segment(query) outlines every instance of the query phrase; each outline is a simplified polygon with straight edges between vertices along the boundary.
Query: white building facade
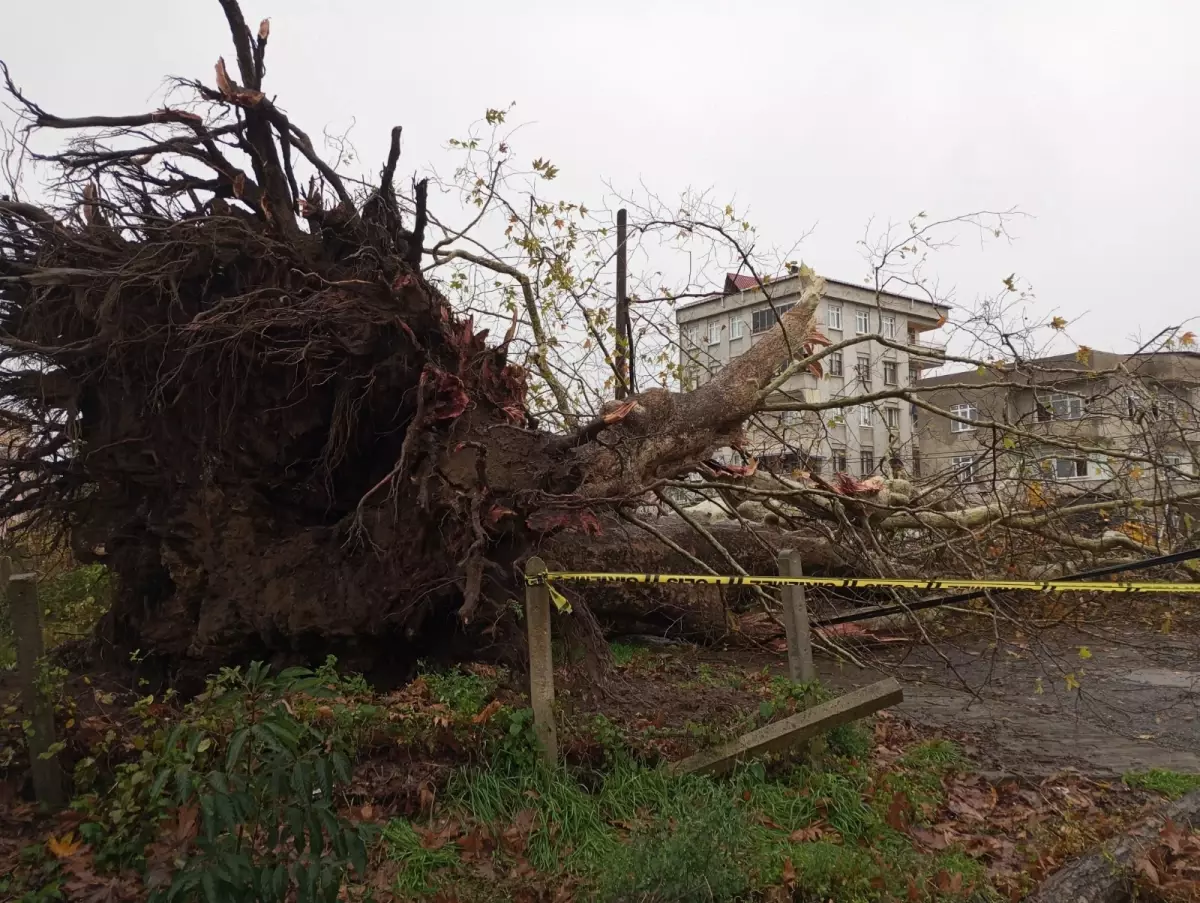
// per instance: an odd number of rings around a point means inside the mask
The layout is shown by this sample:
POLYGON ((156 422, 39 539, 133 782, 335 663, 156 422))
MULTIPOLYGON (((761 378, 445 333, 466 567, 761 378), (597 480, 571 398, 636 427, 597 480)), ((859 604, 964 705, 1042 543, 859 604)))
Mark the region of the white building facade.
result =
MULTIPOLYGON (((908 386, 920 378, 921 369, 938 365, 937 354, 945 348, 922 337, 945 323, 947 305, 828 280, 818 310, 817 327, 833 344, 858 338, 862 340, 822 359, 822 376, 803 371, 793 376, 781 387, 777 400, 820 404, 908 386)), ((815 411, 762 413, 747 426, 747 451, 768 468, 781 472, 800 469, 827 476, 841 471, 858 476, 911 469, 916 450, 913 407, 899 399, 884 399, 869 403, 815 411)), ((801 289, 799 276, 782 277, 763 284, 750 277, 728 276, 724 292, 677 307, 676 320, 680 330, 680 375, 685 390, 703 384, 734 358, 745 352, 799 300, 801 289)))

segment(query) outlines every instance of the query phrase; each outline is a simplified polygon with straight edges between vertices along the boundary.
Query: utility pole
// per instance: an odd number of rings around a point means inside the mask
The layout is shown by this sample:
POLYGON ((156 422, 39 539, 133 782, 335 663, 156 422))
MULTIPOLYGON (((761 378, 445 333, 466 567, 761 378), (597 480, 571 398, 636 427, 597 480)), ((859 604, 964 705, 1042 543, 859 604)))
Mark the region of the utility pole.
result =
POLYGON ((616 301, 615 320, 616 344, 616 354, 615 358, 617 374, 616 399, 623 400, 631 389, 633 382, 632 337, 627 289, 627 212, 625 208, 620 208, 617 213, 616 301))

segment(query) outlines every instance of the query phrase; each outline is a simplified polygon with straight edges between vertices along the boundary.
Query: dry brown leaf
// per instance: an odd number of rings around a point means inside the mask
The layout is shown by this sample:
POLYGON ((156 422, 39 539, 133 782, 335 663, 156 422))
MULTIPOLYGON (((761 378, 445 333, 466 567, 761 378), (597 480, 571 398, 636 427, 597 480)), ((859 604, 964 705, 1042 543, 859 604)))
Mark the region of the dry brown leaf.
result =
POLYGON ((893 795, 892 800, 888 808, 885 819, 889 826, 898 831, 904 831, 909 823, 909 814, 912 808, 911 803, 906 793, 900 792, 893 795))
POLYGON ((52 836, 48 837, 46 844, 49 851, 56 859, 67 859, 76 855, 82 847, 82 842, 74 838, 73 833, 69 833, 60 838, 52 836))
POLYGON ((1163 842, 1174 854, 1178 855, 1182 852, 1184 839, 1184 830, 1172 820, 1168 818, 1159 833, 1159 837, 1163 842))
POLYGON ((782 879, 785 886, 790 889, 795 887, 797 877, 797 873, 790 857, 784 859, 782 874, 782 879))
POLYGON ((1160 877, 1158 872, 1148 858, 1143 857, 1135 860, 1135 867, 1138 872, 1145 876, 1152 885, 1157 886, 1160 884, 1160 877))
POLYGON ((472 718, 472 723, 477 724, 481 724, 485 723, 499 711, 502 703, 498 700, 494 700, 472 718))
POLYGON ((826 826, 822 821, 818 821, 810 825, 792 832, 788 837, 789 842, 795 844, 812 842, 822 837, 826 832, 826 826))
POLYGON ((259 39, 265 41, 269 37, 270 29, 269 19, 265 18, 260 23, 258 34, 259 39))

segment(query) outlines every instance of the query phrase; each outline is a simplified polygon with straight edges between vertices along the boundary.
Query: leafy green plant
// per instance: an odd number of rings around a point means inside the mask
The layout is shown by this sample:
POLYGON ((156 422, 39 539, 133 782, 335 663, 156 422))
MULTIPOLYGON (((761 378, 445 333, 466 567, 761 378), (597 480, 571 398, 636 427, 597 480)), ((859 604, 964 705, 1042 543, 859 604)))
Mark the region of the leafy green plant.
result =
POLYGON ((443 704, 449 707, 452 712, 463 715, 473 715, 482 708, 493 691, 494 687, 480 676, 459 670, 423 672, 422 676, 433 697, 443 704))
POLYGON ((97 817, 80 831, 97 852, 97 860, 112 866, 136 865, 145 868, 152 901, 273 901, 334 901, 351 867, 361 875, 366 869, 366 832, 338 818, 334 805, 335 788, 350 781, 350 764, 338 736, 296 718, 288 699, 329 694, 328 682, 310 671, 295 668, 272 677, 268 666, 256 662, 247 669, 223 669, 172 728, 161 727, 139 761, 121 766, 112 789, 89 803, 97 817))

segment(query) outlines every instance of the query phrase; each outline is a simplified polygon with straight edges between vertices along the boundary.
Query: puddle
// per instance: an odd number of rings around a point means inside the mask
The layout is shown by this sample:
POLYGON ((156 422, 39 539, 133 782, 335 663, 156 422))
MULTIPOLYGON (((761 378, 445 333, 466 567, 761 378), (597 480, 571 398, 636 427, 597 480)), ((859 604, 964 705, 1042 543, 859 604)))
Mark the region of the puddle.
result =
POLYGON ((1145 668, 1131 671, 1123 675, 1122 679, 1133 682, 1158 687, 1200 690, 1200 672, 1182 671, 1165 669, 1145 668))

